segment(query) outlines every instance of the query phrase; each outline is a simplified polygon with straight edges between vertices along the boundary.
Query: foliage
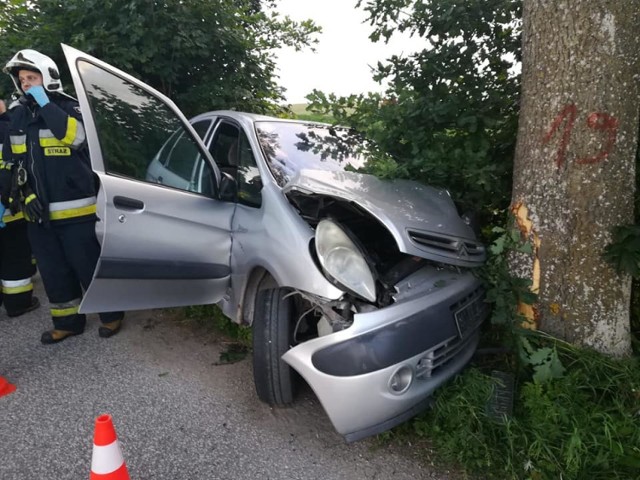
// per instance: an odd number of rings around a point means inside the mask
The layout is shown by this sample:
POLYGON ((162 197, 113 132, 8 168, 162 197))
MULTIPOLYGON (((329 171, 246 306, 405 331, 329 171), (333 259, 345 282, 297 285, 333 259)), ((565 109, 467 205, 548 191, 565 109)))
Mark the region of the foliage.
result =
POLYGON ((199 305, 197 306, 189 306, 184 309, 186 319, 190 322, 203 327, 212 329, 223 334, 247 347, 251 347, 251 328, 237 324, 224 315, 218 306, 214 305, 199 305))
MULTIPOLYGON (((9 58, 16 50, 33 48, 52 57, 60 66, 65 64, 59 44, 64 43, 86 52, 137 77, 173 99, 187 115, 220 108, 276 113, 283 108, 276 105, 283 100, 283 89, 276 84, 275 66, 272 50, 284 45, 300 49, 314 43, 312 36, 320 30, 311 21, 295 22, 274 12, 275 0, 168 0, 163 2, 122 0, 40 0, 29 2, 3 0, 0 6, 0 50, 9 58)), ((13 89, 11 82, 4 78, 5 95, 13 89)))
POLYGON ((480 274, 487 290, 486 300, 491 306, 491 324, 504 326, 508 329, 520 324, 524 319, 517 313, 517 305, 521 303, 530 304, 535 303, 536 297, 530 290, 532 280, 513 276, 510 271, 509 256, 516 252, 531 253, 531 247, 530 243, 522 241, 520 232, 513 224, 512 217, 504 214, 506 227, 497 227, 489 228, 489 233, 483 233, 489 242, 487 262, 480 274))
POLYGON ((640 278, 640 225, 622 225, 614 228, 612 242, 605 248, 604 257, 619 273, 626 273, 636 278, 640 278))
POLYGON ((509 202, 512 159, 516 135, 518 76, 512 69, 519 57, 519 26, 520 2, 509 0, 472 0, 463 2, 458 0, 421 1, 409 0, 361 0, 358 5, 363 6, 374 29, 370 37, 374 41, 385 41, 396 31, 410 33, 425 49, 407 56, 394 55, 384 64, 377 64, 374 77, 379 82, 388 81, 386 94, 357 94, 341 97, 317 91, 308 96, 311 110, 333 116, 337 123, 349 125, 363 132, 396 158, 396 162, 373 162, 368 170, 379 176, 412 178, 431 185, 447 187, 464 210, 482 207, 485 220, 509 202))
POLYGON ((523 370, 517 382, 518 386, 513 416, 498 422, 489 414, 487 406, 495 386, 495 380, 478 366, 467 370, 450 384, 436 392, 436 402, 433 409, 416 418, 411 424, 416 435, 429 437, 439 454, 463 467, 469 473, 481 473, 487 478, 542 479, 640 479, 640 365, 638 359, 615 360, 591 351, 580 350, 568 344, 532 332, 527 341, 538 351, 546 350, 556 352, 560 361, 568 367, 562 378, 548 378, 543 381, 536 380, 532 370, 523 370))
POLYGON ((635 352, 640 352, 640 225, 622 225, 614 228, 612 241, 605 249, 603 256, 619 273, 630 275, 633 279, 632 283, 630 313, 630 318, 632 338, 632 346, 635 352))

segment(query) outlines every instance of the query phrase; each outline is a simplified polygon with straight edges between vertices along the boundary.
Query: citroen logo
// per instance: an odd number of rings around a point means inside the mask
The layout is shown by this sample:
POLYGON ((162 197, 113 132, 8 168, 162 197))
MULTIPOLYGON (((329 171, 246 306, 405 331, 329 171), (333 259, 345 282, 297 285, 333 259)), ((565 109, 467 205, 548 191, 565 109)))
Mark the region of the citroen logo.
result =
POLYGON ((457 249, 458 256, 463 257, 465 258, 469 256, 468 250, 464 242, 459 242, 457 249))

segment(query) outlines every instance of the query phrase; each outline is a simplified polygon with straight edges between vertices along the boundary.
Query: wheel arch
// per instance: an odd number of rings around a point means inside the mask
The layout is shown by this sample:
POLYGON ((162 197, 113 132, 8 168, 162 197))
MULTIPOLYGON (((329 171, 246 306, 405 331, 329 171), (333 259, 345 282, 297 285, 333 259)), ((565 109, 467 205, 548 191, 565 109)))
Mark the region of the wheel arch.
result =
POLYGON ((242 325, 252 326, 255 313, 255 305, 258 291, 267 288, 275 288, 279 286, 277 281, 273 275, 265 268, 261 266, 257 266, 250 273, 239 303, 239 309, 237 317, 242 325))

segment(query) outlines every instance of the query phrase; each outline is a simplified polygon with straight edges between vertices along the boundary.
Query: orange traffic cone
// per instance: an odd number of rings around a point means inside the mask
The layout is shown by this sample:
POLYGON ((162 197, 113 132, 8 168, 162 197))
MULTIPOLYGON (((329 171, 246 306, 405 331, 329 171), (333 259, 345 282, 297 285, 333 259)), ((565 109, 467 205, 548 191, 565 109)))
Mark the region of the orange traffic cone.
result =
POLYGON ((5 378, 0 376, 0 397, 7 395, 15 391, 16 390, 16 386, 8 382, 5 378))
POLYGON ((95 427, 90 480, 130 480, 130 479, 112 421, 112 417, 108 414, 102 414, 96 420, 95 427))

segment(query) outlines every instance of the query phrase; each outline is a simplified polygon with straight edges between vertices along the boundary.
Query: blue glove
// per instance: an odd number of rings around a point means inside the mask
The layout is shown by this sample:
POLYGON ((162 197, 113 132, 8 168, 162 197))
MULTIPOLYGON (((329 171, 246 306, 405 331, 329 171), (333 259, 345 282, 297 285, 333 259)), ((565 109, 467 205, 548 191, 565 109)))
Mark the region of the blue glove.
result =
POLYGON ((30 95, 33 97, 40 107, 43 107, 49 103, 49 99, 44 89, 41 85, 36 86, 32 86, 25 94, 30 95))
POLYGON ((4 217, 5 209, 6 209, 4 205, 1 202, 0 205, 0 228, 4 228, 6 225, 2 220, 3 215, 4 217))

